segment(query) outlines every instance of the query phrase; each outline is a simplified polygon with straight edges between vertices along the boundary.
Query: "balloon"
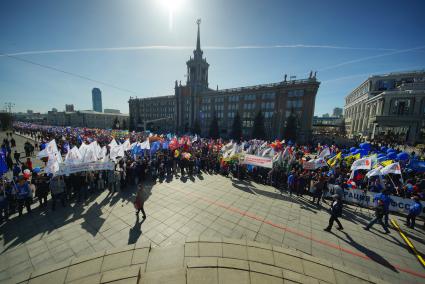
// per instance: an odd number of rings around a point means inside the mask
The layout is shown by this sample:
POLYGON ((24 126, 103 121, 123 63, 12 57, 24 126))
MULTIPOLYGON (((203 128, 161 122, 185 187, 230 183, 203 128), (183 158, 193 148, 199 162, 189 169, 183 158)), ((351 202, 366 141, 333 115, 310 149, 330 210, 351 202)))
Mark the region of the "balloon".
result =
POLYGON ((355 147, 351 147, 350 150, 351 153, 354 153, 357 149, 355 147))
POLYGON ((38 174, 41 170, 39 167, 37 167, 33 169, 33 172, 38 174))
POLYGON ((368 150, 364 149, 361 149, 360 152, 361 157, 366 156, 368 154, 368 150))
POLYGON ((377 162, 382 162, 388 160, 387 156, 378 157, 380 156, 378 156, 377 160, 379 161, 377 162))
POLYGON ((31 174, 31 171, 28 169, 26 169, 23 171, 24 175, 26 174, 29 175, 31 174))
POLYGON ((388 148, 384 146, 383 146, 379 149, 383 152, 386 152, 388 148))
POLYGON ((391 153, 387 154, 387 158, 390 160, 393 160, 397 158, 397 154, 394 152, 389 152, 391 153))
POLYGON ((402 153, 397 154, 397 159, 403 161, 405 161, 409 159, 410 157, 410 155, 409 154, 405 152, 400 152, 402 153))
POLYGON ((24 179, 29 179, 29 178, 31 174, 29 173, 25 173, 25 171, 23 175, 24 179))
POLYGON ((380 158, 386 157, 386 155, 382 153, 378 154, 377 158, 379 159, 380 158))
POLYGON ((397 152, 393 149, 389 148, 390 149, 387 149, 386 153, 388 154, 392 152, 397 152))
POLYGON ((369 151, 371 150, 371 144, 366 142, 365 143, 361 143, 360 146, 361 149, 369 151))

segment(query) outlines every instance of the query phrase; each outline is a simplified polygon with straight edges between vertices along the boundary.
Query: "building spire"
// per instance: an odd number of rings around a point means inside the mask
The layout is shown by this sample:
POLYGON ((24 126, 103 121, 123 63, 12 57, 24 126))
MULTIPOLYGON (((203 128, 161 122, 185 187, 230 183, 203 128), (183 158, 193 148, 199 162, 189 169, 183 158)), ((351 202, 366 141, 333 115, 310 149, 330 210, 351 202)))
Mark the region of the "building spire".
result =
POLYGON ((199 17, 196 22, 198 26, 197 39, 197 41, 196 50, 199 51, 201 50, 200 45, 200 28, 201 20, 199 17))

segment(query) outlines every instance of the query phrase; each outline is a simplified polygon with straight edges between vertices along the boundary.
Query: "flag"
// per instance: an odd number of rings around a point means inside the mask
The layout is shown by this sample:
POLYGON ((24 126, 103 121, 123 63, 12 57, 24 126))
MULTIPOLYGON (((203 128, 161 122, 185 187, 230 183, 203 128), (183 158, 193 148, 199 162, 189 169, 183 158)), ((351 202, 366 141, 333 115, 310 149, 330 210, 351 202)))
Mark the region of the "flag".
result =
POLYGON ((65 158, 65 163, 70 164, 76 164, 81 162, 82 160, 82 156, 79 150, 75 145, 73 148, 69 150, 65 158))
POLYGON ((408 168, 416 172, 420 173, 424 173, 425 171, 425 161, 415 160, 410 160, 409 164, 407 165, 407 169, 408 168))
POLYGON ((351 167, 352 172, 353 171, 361 169, 366 169, 370 170, 371 168, 372 163, 371 158, 364 158, 354 161, 351 167))
POLYGON ((318 158, 322 158, 323 159, 328 156, 330 155, 330 151, 328 147, 327 147, 321 151, 318 158))
POLYGON ((381 176, 383 175, 381 171, 383 167, 381 166, 376 167, 378 168, 373 169, 366 174, 367 177, 369 178, 375 176, 381 176))
POLYGON ((149 138, 147 138, 143 143, 139 143, 139 145, 140 149, 144 150, 145 149, 149 150, 151 147, 150 148, 149 138))
POLYGON ((340 162, 342 153, 340 152, 333 157, 328 160, 327 161, 327 162, 330 167, 334 167, 340 162))
POLYGON ((5 158, 4 154, 1 150, 0 152, 0 176, 1 176, 8 171, 8 169, 5 158))
POLYGON ((385 160, 387 161, 383 161, 382 160, 381 165, 385 167, 392 164, 393 162, 393 160, 385 160))
POLYGON ((400 174, 401 176, 401 168, 399 163, 397 162, 395 163, 393 163, 387 166, 386 166, 381 170, 384 175, 392 173, 395 174, 400 174))

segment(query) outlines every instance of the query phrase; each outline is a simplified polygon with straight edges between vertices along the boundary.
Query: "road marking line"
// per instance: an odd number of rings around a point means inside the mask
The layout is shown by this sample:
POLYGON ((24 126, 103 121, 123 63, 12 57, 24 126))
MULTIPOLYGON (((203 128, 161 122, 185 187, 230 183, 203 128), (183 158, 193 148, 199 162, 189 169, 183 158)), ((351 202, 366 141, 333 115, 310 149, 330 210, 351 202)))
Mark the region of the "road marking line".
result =
POLYGON ((399 226, 396 220, 392 219, 391 222, 396 229, 398 230, 400 235, 409 247, 413 252, 421 264, 425 267, 425 261, 421 255, 416 249, 413 244, 407 237, 403 232, 399 226))

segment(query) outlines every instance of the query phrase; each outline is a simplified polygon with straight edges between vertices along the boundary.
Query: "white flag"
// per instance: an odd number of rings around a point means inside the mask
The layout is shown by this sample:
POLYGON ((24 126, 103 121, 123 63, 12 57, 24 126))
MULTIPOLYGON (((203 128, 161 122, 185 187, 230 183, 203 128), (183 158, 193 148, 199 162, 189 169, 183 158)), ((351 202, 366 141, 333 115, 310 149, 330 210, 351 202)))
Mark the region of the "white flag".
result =
POLYGON ((382 171, 382 168, 384 167, 380 166, 378 167, 374 169, 373 169, 366 174, 367 177, 369 178, 375 176, 381 176, 382 174, 381 169, 382 171))
POLYGON ((149 150, 150 148, 149 138, 147 138, 144 142, 139 144, 140 149, 145 149, 149 150))
POLYGON ((65 163, 68 164, 77 164, 82 162, 82 156, 79 150, 75 145, 73 148, 69 150, 65 158, 65 163))
POLYGON ((328 147, 327 147, 321 151, 318 158, 322 158, 323 159, 328 156, 330 155, 330 151, 328 147))
POLYGON ((392 173, 395 174, 400 174, 401 176, 401 168, 399 163, 397 162, 392 164, 391 164, 383 168, 381 171, 384 175, 392 173))
POLYGON ((362 169, 371 169, 371 165, 372 163, 371 158, 365 158, 361 159, 354 161, 351 167, 351 171, 362 169))

